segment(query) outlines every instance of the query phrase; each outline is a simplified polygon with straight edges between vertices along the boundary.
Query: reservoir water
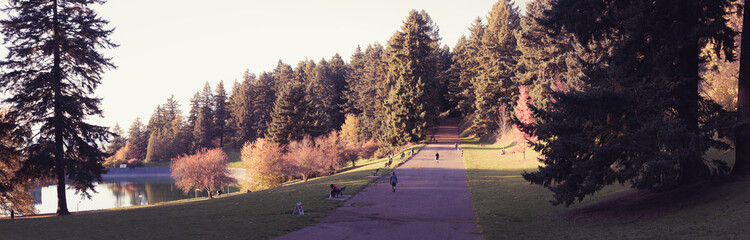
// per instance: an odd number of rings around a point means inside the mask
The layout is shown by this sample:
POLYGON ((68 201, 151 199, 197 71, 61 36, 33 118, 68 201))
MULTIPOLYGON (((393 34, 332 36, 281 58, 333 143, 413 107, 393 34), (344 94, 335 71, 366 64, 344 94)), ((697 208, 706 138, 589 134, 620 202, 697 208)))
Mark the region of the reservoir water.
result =
MULTIPOLYGON (((123 174, 121 170, 111 174, 104 175, 104 181, 95 185, 95 189, 96 193, 90 191, 91 197, 90 199, 84 197, 80 194, 76 194, 74 189, 66 189, 67 202, 69 211, 73 212, 125 207, 132 206, 145 205, 196 197, 195 191, 186 194, 174 185, 174 181, 169 177, 168 172, 164 175, 163 170, 152 171, 143 173, 142 171, 137 174, 123 174)), ((35 200, 34 205, 39 214, 55 213, 57 209, 57 194, 56 189, 57 185, 50 185, 33 190, 32 195, 35 200)), ((239 188, 232 186, 222 188, 224 193, 237 192, 239 188)), ((207 197, 207 193, 204 190, 197 193, 197 197, 207 197)))

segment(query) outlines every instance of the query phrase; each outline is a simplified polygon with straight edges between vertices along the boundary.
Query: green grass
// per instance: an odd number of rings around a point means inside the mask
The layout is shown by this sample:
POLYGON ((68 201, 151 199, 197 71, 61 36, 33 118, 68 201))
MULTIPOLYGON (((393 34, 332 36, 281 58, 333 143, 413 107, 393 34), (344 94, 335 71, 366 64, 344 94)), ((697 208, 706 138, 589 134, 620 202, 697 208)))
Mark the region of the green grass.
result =
MULTIPOLYGON (((368 177, 374 169, 382 167, 386 159, 360 160, 356 166, 338 174, 322 178, 317 178, 304 182, 291 183, 281 187, 251 193, 229 194, 213 200, 199 199, 189 199, 148 206, 143 206, 100 211, 66 216, 31 219, 0 220, 1 239, 266 239, 287 233, 317 222, 331 210, 343 205, 344 201, 328 200, 329 184, 334 183, 340 186, 346 186, 345 195, 355 194, 376 179, 368 177), (295 202, 302 202, 306 215, 291 215, 295 202)), ((411 147, 419 149, 422 145, 411 147)), ((396 160, 393 166, 401 162, 396 160)))
MULTIPOLYGON (((230 147, 224 147, 223 149, 228 157, 228 167, 233 168, 242 168, 243 164, 241 158, 241 149, 237 149, 230 147)), ((144 163, 144 167, 170 167, 171 160, 161 160, 163 161, 149 162, 144 163)))
MULTIPOLYGON (((538 154, 527 151, 527 160, 523 160, 520 153, 498 155, 503 147, 498 143, 480 147, 476 140, 464 137, 462 144, 471 197, 477 214, 480 231, 485 239, 750 239, 750 230, 745 226, 750 226, 750 180, 740 180, 722 185, 710 184, 689 187, 659 194, 638 193, 626 186, 615 185, 606 187, 594 195, 569 207, 551 205, 552 193, 543 187, 531 184, 522 178, 523 171, 534 171, 539 164, 535 159, 538 154), (628 205, 618 200, 626 201, 634 199, 654 199, 617 210, 612 203, 628 205), (641 198, 631 197, 641 195, 649 196, 641 198)), ((714 151, 707 154, 726 160, 733 158, 731 153, 714 151)))

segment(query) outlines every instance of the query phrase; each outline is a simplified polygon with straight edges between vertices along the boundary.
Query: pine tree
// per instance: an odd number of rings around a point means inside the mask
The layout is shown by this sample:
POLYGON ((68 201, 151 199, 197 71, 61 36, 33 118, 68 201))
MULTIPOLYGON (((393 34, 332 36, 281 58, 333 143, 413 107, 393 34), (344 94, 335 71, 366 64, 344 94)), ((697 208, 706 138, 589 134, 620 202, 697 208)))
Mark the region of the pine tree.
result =
POLYGON ((145 159, 148 143, 148 139, 149 135, 146 135, 145 128, 141 122, 140 117, 137 117, 131 125, 128 132, 129 134, 128 140, 133 146, 132 153, 127 154, 132 158, 139 159, 145 159))
POLYGON ((208 82, 206 82, 203 90, 199 93, 199 97, 197 101, 199 106, 195 121, 193 124, 193 150, 197 151, 203 148, 213 148, 214 130, 214 96, 208 82))
POLYGON ((120 127, 119 124, 116 123, 111 132, 115 135, 111 141, 110 140, 110 144, 107 148, 107 153, 111 155, 115 153, 116 151, 125 146, 127 140, 124 136, 124 133, 120 127))
POLYGON ((385 123, 387 131, 384 137, 389 144, 399 145, 423 139, 429 127, 429 121, 435 117, 435 105, 428 89, 434 84, 435 59, 432 55, 434 51, 433 44, 432 27, 425 14, 421 14, 412 9, 400 31, 395 33, 389 42, 387 52, 388 56, 386 81, 388 86, 391 86, 385 104, 385 123))
MULTIPOLYGON (((521 129, 540 138, 534 149, 542 153, 541 161, 545 164, 536 172, 522 174, 527 181, 545 186, 555 193, 553 204, 570 204, 594 193, 606 185, 629 182, 633 188, 660 191, 695 182, 709 174, 709 165, 717 162, 701 157, 709 147, 724 148, 729 146, 714 139, 714 135, 723 136, 728 132, 719 128, 726 125, 726 113, 716 104, 701 97, 698 92, 699 76, 699 50, 707 40, 715 41, 727 56, 731 56, 733 31, 726 26, 724 17, 729 1, 684 1, 628 2, 597 0, 580 1, 558 0, 546 12, 545 25, 558 32, 563 28, 570 29, 589 56, 582 56, 585 77, 580 79, 583 83, 580 89, 553 93, 547 109, 538 109, 536 123, 521 129)), ((716 165, 719 170, 726 170, 726 166, 716 165)))
POLYGON ((214 136, 218 137, 219 141, 219 147, 223 148, 224 144, 224 136, 226 132, 226 122, 229 117, 229 113, 227 109, 226 92, 224 86, 223 81, 220 81, 216 89, 216 94, 214 98, 214 123, 213 123, 215 130, 214 136))
POLYGON ((252 85, 256 78, 256 76, 248 71, 246 71, 243 77, 243 81, 240 83, 235 83, 233 90, 228 102, 230 117, 227 121, 230 129, 235 133, 234 146, 242 146, 245 142, 250 141, 256 137, 255 130, 252 125, 252 115, 254 108, 251 99, 254 95, 252 85))
POLYGON ((552 4, 551 0, 529 2, 525 15, 521 17, 521 28, 516 34, 518 49, 522 54, 517 57, 517 69, 514 81, 519 84, 528 86, 529 94, 534 100, 533 104, 539 108, 546 108, 549 100, 548 93, 552 92, 559 84, 575 89, 579 89, 582 83, 578 79, 584 76, 583 67, 577 59, 586 57, 583 49, 574 39, 572 34, 564 30, 558 32, 542 24, 545 18, 544 11, 549 9, 552 4))
POLYGON ((481 136, 492 133, 497 127, 495 124, 497 103, 510 103, 515 88, 511 79, 514 74, 516 59, 519 54, 516 48, 516 40, 514 34, 519 28, 520 20, 518 10, 513 4, 511 0, 499 0, 493 7, 487 18, 487 26, 483 33, 479 53, 479 67, 473 83, 475 93, 474 116, 473 122, 477 134, 481 136))
POLYGON ((334 121, 334 115, 338 114, 339 110, 336 104, 337 96, 335 86, 330 76, 330 70, 326 61, 322 59, 311 72, 311 79, 307 80, 305 98, 306 96, 306 102, 310 104, 308 107, 309 124, 306 131, 313 138, 324 134, 336 128, 334 121))
POLYGON ((306 135, 307 123, 308 104, 305 98, 305 88, 302 83, 290 82, 283 86, 277 94, 277 98, 271 116, 273 120, 269 123, 267 138, 272 141, 284 144, 294 141, 300 140, 306 135))
POLYGON ((346 73, 347 75, 347 67, 341 56, 338 53, 332 56, 328 64, 328 77, 334 86, 333 105, 331 111, 331 123, 332 129, 339 129, 344 122, 345 118, 346 97, 343 95, 347 88, 346 73))
POLYGON ((276 92, 275 90, 278 83, 274 82, 272 74, 264 72, 260 74, 260 75, 253 85, 254 89, 252 103, 253 109, 252 120, 253 128, 255 131, 255 136, 258 138, 265 136, 268 132, 269 124, 272 120, 272 114, 276 100, 276 92))
POLYGON ((36 178, 53 177, 57 180, 58 215, 69 215, 65 191, 67 179, 71 187, 85 194, 94 188, 93 182, 101 180, 101 174, 106 172, 102 164, 105 155, 100 144, 107 141, 111 134, 106 127, 89 124, 84 121, 88 116, 103 114, 99 106, 101 99, 92 96, 101 81, 104 70, 115 68, 111 59, 102 55, 98 50, 116 47, 108 37, 114 31, 107 28, 108 22, 97 15, 90 5, 103 4, 105 1, 9 1, 3 10, 8 18, 1 21, 5 44, 9 51, 5 61, 0 64, 3 73, 0 79, 0 85, 10 97, 3 101, 10 105, 14 116, 19 116, 18 122, 36 131, 34 141, 28 149, 42 150, 42 145, 52 144, 42 151, 31 152, 21 171, 24 175, 36 178))
POLYGON ((362 111, 358 107, 358 105, 361 101, 357 89, 363 80, 365 59, 360 46, 358 45, 350 59, 350 63, 346 69, 345 77, 346 85, 346 89, 342 92, 345 103, 342 107, 344 114, 358 114, 362 111))

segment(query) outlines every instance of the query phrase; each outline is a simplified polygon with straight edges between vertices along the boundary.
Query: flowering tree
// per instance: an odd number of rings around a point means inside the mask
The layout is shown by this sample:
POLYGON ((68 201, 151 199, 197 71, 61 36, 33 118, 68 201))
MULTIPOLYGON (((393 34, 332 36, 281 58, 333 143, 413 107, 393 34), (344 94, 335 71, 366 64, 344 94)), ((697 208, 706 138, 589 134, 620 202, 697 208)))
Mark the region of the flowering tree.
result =
POLYGON ((320 136, 314 140, 317 145, 320 151, 321 157, 321 162, 324 166, 329 172, 333 172, 337 169, 344 165, 349 160, 346 155, 347 151, 346 144, 340 136, 339 132, 333 131, 326 135, 320 136))
POLYGON ((237 181, 231 177, 227 166, 228 158, 225 152, 218 148, 210 150, 203 149, 192 155, 185 155, 174 160, 171 165, 172 171, 171 177, 176 180, 175 185, 186 193, 194 189, 202 189, 208 192, 209 198, 213 197, 212 193, 220 187, 224 185, 236 183, 237 181))
POLYGON ((522 127, 533 123, 532 112, 529 107, 529 103, 531 100, 528 94, 527 90, 525 86, 521 85, 519 88, 519 98, 518 98, 514 113, 515 117, 521 125, 515 124, 514 127, 516 131, 514 137, 516 144, 521 150, 523 153, 523 158, 525 161, 525 155, 526 147, 529 142, 534 143, 537 141, 536 137, 526 133, 520 130, 522 127))
POLYGON ((299 175, 305 182, 310 177, 326 169, 326 165, 323 161, 323 154, 313 141, 310 136, 305 136, 302 140, 290 142, 287 147, 287 151, 284 157, 286 161, 292 164, 294 175, 299 175))
POLYGON ((283 149, 279 143, 263 138, 250 142, 246 143, 242 149, 241 153, 244 166, 247 171, 248 180, 252 188, 256 189, 265 189, 280 186, 284 180, 287 173, 291 172, 290 165, 283 156, 283 149))

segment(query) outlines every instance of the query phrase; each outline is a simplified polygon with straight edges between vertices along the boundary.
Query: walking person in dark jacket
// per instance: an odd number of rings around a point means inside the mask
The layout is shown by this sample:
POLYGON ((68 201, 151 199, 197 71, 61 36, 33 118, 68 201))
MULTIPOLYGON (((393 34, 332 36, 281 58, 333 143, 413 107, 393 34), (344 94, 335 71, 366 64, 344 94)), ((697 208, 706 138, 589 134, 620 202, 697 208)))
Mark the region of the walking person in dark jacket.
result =
POLYGON ((397 176, 396 176, 395 172, 392 172, 392 176, 390 178, 390 182, 392 186, 392 191, 395 192, 395 189, 398 182, 397 176))

